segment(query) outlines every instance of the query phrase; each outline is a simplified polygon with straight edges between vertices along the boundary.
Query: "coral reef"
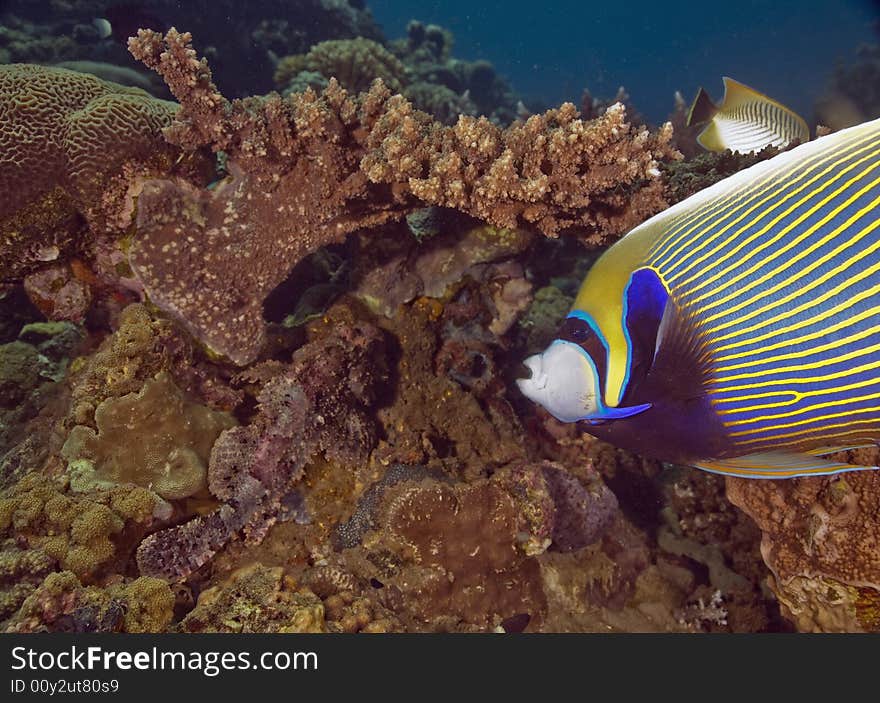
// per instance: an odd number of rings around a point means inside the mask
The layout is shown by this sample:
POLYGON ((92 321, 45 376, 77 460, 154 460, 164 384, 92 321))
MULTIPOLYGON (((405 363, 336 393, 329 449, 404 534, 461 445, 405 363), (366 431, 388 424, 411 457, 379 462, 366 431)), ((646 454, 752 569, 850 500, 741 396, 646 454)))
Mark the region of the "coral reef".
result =
POLYGON ((153 30, 177 25, 199 28, 199 55, 187 33, 140 31, 125 55, 121 35, 101 43, 89 21, 107 8, 97 0, 60 2, 50 18, 23 0, 10 0, 0 13, 0 59, 105 62, 74 67, 140 80, 131 57, 160 75, 179 105, 81 73, 42 67, 0 67, 0 112, 12 105, 6 138, 15 148, 0 168, 0 248, 4 289, 0 291, 0 629, 16 632, 211 632, 590 631, 700 632, 877 629, 873 477, 867 474, 780 484, 735 482, 647 460, 597 441, 525 401, 514 389, 522 358, 553 337, 586 270, 602 248, 653 213, 770 154, 692 156, 687 134, 646 128, 623 90, 612 103, 585 96, 581 113, 569 104, 531 116, 489 62, 454 59, 450 31, 413 20, 404 39, 385 42, 361 4, 341 0, 149 2, 153 30), (199 23, 206 10, 226 13, 238 42, 199 23), (227 99, 214 84, 209 62, 229 98, 269 88, 273 72, 285 94, 227 99))
POLYGON ((398 598, 401 607, 419 620, 444 619, 486 627, 498 624, 505 618, 526 612, 534 624, 540 623, 546 609, 537 561, 525 558, 517 549, 517 512, 514 500, 493 482, 482 481, 453 487, 440 483, 425 483, 406 487, 386 499, 387 511, 382 520, 387 527, 383 532, 384 546, 396 559, 379 571, 386 604, 398 598))
POLYGON ((196 606, 182 621, 178 627, 185 632, 228 632, 291 633, 326 632, 324 606, 320 599, 306 588, 297 588, 295 582, 278 567, 269 568, 257 563, 241 569, 231 574, 225 583, 200 592, 196 606))
POLYGON ((58 395, 59 383, 65 376, 70 355, 82 341, 81 330, 70 323, 31 323, 23 327, 15 341, 0 345, 0 457, 22 436, 22 428, 54 397, 58 395))
POLYGON ((53 569, 56 561, 40 549, 20 549, 15 544, 15 540, 9 539, 0 543, 0 623, 16 612, 24 601, 53 569))
POLYGON ((27 475, 0 498, 0 537, 15 537, 18 543, 32 549, 39 549, 81 579, 95 579, 101 569, 112 569, 112 561, 125 564, 138 540, 153 524, 170 517, 170 506, 155 494, 141 487, 122 487, 80 495, 69 492, 69 481, 64 478, 54 480, 35 472, 27 475))
POLYGON ((139 545, 137 558, 141 573, 182 580, 205 563, 240 531, 246 540, 259 543, 275 520, 282 501, 301 478, 305 464, 319 451, 332 459, 352 463, 363 460, 375 443, 375 432, 362 408, 372 400, 382 377, 382 340, 376 329, 363 325, 350 328, 338 326, 325 337, 312 342, 296 352, 288 369, 265 383, 257 396, 259 407, 249 425, 225 430, 213 445, 208 470, 208 489, 223 504, 211 514, 149 536, 139 545))
MULTIPOLYGON (((825 478, 801 478, 778 482, 750 482, 738 479, 727 479, 727 492, 729 499, 754 519, 762 533, 761 553, 773 575, 770 585, 778 598, 784 614, 802 631, 880 631, 880 615, 877 608, 880 581, 877 543, 880 538, 877 520, 879 476, 874 472, 860 472, 825 478)), ((851 451, 844 459, 856 462, 878 462, 877 449, 851 451)))
POLYGON ((82 218, 96 236, 126 223, 118 219, 125 209, 131 183, 138 177, 170 173, 181 152, 162 137, 162 129, 170 125, 176 105, 156 99, 141 90, 108 83, 90 75, 61 69, 19 64, 0 67, 0 112, 5 116, 0 137, 0 282, 15 281, 51 262, 60 260, 87 247, 82 218))
POLYGON ((161 580, 142 577, 129 582, 115 583, 104 589, 91 586, 84 587, 72 572, 51 573, 25 600, 16 614, 7 624, 6 632, 66 632, 70 633, 115 632, 138 633, 161 632, 167 629, 173 618, 174 595, 168 585, 161 580))
POLYGON ((327 79, 334 78, 348 91, 359 92, 367 90, 375 79, 380 79, 392 92, 399 92, 408 81, 405 68, 399 60, 379 43, 362 37, 352 39, 323 41, 312 46, 307 54, 283 57, 278 63, 274 79, 278 90, 285 88, 301 71, 317 72, 327 79))
POLYGON ((138 393, 105 400, 96 407, 94 419, 97 430, 79 424, 72 429, 61 451, 62 456, 68 461, 73 490, 85 492, 92 487, 107 487, 117 484, 133 484, 148 488, 167 500, 181 499, 194 495, 206 487, 207 463, 211 448, 220 433, 236 423, 228 414, 217 412, 186 399, 167 372, 161 372, 146 382, 138 393))
POLYGON ((150 0, 140 3, 118 3, 101 0, 78 0, 71 2, 34 3, 28 0, 11 0, 0 7, 0 63, 16 62, 49 63, 88 60, 112 64, 117 72, 121 69, 131 71, 138 68, 124 50, 124 40, 141 26, 159 30, 174 26, 194 28, 201 40, 203 49, 224 75, 224 87, 230 95, 240 96, 271 90, 272 69, 279 56, 303 53, 316 43, 326 40, 360 37, 381 41, 381 33, 369 12, 361 5, 343 0, 254 0, 244 4, 233 0, 194 0, 184 3, 173 0, 150 0), (92 22, 97 17, 106 17, 111 21, 112 39, 102 39, 92 22))
POLYGON ((414 20, 407 25, 407 38, 389 42, 389 47, 405 64, 413 84, 404 93, 418 109, 431 113, 443 123, 453 124, 458 114, 481 114, 498 124, 507 125, 516 118, 518 98, 504 79, 499 76, 489 62, 481 60, 471 62, 452 58, 453 35, 443 27, 414 20))
POLYGON ((667 162, 663 166, 667 176, 665 195, 670 203, 676 203, 713 184, 737 172, 757 163, 771 158, 780 152, 776 147, 766 147, 760 151, 747 154, 741 154, 729 151, 711 153, 702 151, 691 159, 674 163, 667 162))
POLYGON ((201 191, 170 181, 147 182, 138 202, 138 236, 132 247, 131 264, 152 300, 181 320, 207 347, 241 365, 253 361, 265 339, 260 303, 304 255, 357 229, 377 225, 413 210, 417 201, 453 207, 499 226, 510 227, 526 221, 552 235, 565 228, 586 227, 593 242, 603 242, 664 205, 658 160, 677 156, 668 145, 672 130, 631 132, 621 109, 612 109, 593 123, 583 123, 570 105, 503 132, 487 121, 462 117, 455 127, 444 128, 378 83, 357 101, 332 81, 320 97, 308 91, 283 102, 278 96, 229 103, 217 92, 205 61, 197 59, 188 34, 143 32, 129 43, 133 54, 162 75, 183 107, 165 136, 187 150, 207 146, 226 152, 234 178, 212 191, 201 191))

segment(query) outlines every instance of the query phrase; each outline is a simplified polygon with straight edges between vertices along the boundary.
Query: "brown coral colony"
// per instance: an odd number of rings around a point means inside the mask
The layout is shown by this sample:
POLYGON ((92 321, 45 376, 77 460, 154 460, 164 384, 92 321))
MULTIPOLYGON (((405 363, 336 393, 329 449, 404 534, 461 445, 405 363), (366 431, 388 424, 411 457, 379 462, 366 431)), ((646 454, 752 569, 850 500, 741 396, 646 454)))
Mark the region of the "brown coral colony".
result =
POLYGON ((780 614, 807 630, 828 625, 817 616, 831 588, 847 606, 847 627, 880 628, 875 603, 876 566, 847 573, 835 555, 857 553, 862 541, 873 538, 871 486, 847 478, 813 491, 731 483, 727 489, 742 512, 726 501, 722 479, 695 472, 686 474, 613 448, 523 403, 511 388, 523 350, 548 343, 591 256, 694 185, 687 167, 670 178, 670 162, 679 160, 670 123, 655 130, 630 122, 623 102, 592 106, 589 120, 570 105, 501 120, 472 86, 499 87, 489 62, 459 62, 448 86, 429 81, 430 72, 450 58, 451 34, 413 21, 407 39, 328 37, 279 51, 274 80, 282 94, 226 99, 187 32, 141 30, 127 42, 131 55, 162 78, 177 104, 62 69, 0 67, 0 115, 11 114, 12 136, 0 129, 0 272, 3 282, 54 321, 0 326, 0 394, 15 399, 0 406, 0 628, 16 632, 714 631, 779 629, 780 614), (787 540, 768 504, 792 506, 798 539, 787 540), (852 525, 854 539, 830 543, 829 525, 852 525), (94 145, 117 135, 105 160, 94 145), (825 591, 811 590, 817 572, 825 591), (417 109, 437 101, 434 115, 417 109))
POLYGON ((211 191, 168 180, 147 182, 138 200, 137 237, 131 252, 132 266, 152 301, 180 320, 207 347, 241 365, 253 361, 265 341, 261 302, 305 255, 358 230, 396 219, 424 204, 452 207, 500 227, 533 226, 552 237, 562 230, 577 230, 591 244, 605 243, 665 205, 657 161, 676 157, 668 126, 654 134, 629 126, 619 105, 592 122, 581 121, 570 104, 504 130, 486 120, 462 116, 454 127, 441 126, 377 80, 368 92, 353 98, 333 79, 320 96, 309 90, 282 100, 278 95, 227 102, 217 91, 204 58, 199 60, 191 46, 191 36, 171 29, 165 37, 144 29, 129 44, 132 54, 162 75, 182 107, 164 134, 175 145, 190 150, 205 146, 225 152, 231 177, 211 191))

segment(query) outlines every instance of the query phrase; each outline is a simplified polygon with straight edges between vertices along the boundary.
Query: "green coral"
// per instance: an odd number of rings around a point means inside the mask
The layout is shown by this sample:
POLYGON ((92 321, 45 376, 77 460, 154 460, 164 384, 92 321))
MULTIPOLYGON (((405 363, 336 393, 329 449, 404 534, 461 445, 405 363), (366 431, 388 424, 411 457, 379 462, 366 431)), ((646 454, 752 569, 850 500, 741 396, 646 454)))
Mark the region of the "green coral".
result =
POLYGON ((84 425, 73 427, 62 449, 62 455, 70 464, 74 490, 87 491, 95 487, 106 488, 113 484, 133 484, 148 488, 169 501, 193 496, 205 487, 208 461, 213 444, 220 432, 236 424, 232 417, 188 400, 175 384, 168 373, 163 371, 145 383, 140 392, 104 400, 95 411, 96 431, 84 425))

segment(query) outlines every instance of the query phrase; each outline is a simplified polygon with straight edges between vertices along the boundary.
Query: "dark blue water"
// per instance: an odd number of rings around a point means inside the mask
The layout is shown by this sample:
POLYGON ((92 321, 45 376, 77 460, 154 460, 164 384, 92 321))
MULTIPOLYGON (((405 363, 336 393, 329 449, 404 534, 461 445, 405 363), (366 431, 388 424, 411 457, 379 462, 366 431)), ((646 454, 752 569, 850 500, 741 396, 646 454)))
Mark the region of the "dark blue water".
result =
POLYGON ((442 25, 452 30, 456 39, 454 54, 461 58, 490 60, 521 94, 552 104, 567 100, 578 103, 584 86, 595 95, 612 97, 620 85, 624 85, 639 108, 653 121, 662 121, 671 109, 674 91, 681 90, 689 101, 700 84, 719 100, 722 92, 721 75, 729 75, 785 103, 811 121, 812 108, 837 60, 851 60, 858 44, 876 40, 877 4, 863 0, 840 0, 833 2, 814 0, 740 0, 725 3, 631 0, 627 2, 480 0, 429 0, 416 4, 402 0, 369 0, 368 4, 389 37, 404 35, 407 21, 413 18, 442 25))

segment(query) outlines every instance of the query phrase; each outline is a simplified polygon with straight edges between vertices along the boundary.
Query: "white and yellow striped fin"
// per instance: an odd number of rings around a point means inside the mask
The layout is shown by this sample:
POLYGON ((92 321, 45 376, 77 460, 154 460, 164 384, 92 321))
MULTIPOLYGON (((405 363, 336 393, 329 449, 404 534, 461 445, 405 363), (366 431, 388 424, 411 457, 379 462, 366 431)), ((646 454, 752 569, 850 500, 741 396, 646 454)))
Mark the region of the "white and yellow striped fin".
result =
POLYGON ((713 473, 744 478, 771 479, 818 476, 850 471, 873 470, 880 468, 876 466, 863 466, 825 460, 812 455, 813 453, 764 452, 728 459, 700 461, 693 466, 713 473))
POLYGON ((796 141, 804 143, 809 140, 809 128, 801 117, 777 101, 729 77, 724 77, 725 93, 723 101, 697 140, 703 147, 711 151, 723 151, 727 149, 740 153, 758 151, 769 146, 782 148, 796 141))

